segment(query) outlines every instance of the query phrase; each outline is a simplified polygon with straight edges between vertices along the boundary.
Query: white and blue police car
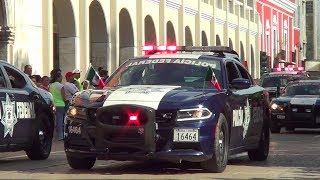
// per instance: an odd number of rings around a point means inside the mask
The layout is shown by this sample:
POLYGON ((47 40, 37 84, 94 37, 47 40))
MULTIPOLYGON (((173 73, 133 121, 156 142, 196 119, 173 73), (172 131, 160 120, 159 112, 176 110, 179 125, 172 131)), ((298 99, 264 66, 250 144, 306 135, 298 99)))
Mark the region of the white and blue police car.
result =
POLYGON ((64 145, 69 165, 75 169, 91 169, 97 160, 137 160, 152 159, 165 160, 173 162, 199 162, 202 168, 211 172, 224 172, 230 155, 247 151, 251 160, 263 161, 268 158, 270 137, 269 124, 269 102, 268 93, 261 87, 257 85, 240 61, 236 52, 227 47, 161 46, 145 46, 146 55, 129 59, 123 64, 110 76, 103 90, 89 90, 80 92, 74 96, 66 118, 65 138, 64 145))

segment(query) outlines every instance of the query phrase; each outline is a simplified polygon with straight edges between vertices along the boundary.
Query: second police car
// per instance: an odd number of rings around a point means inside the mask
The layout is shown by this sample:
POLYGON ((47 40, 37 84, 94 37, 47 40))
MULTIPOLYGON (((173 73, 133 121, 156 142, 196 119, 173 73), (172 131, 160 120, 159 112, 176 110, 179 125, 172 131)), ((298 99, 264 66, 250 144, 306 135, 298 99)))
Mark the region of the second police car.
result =
POLYGON ((239 62, 238 57, 234 51, 226 47, 187 47, 163 46, 159 47, 147 46, 148 55, 130 59, 118 68, 109 79, 104 90, 90 90, 81 92, 74 96, 66 120, 65 150, 69 165, 76 169, 89 169, 94 166, 96 159, 111 160, 130 160, 153 159, 165 160, 173 162, 199 162, 204 169, 213 172, 222 172, 226 167, 229 155, 247 151, 251 160, 263 161, 268 158, 270 136, 269 131, 269 103, 268 95, 263 88, 255 84, 252 78, 244 66, 239 62), (153 54, 162 50, 165 53, 153 54))
POLYGON ((289 82, 304 79, 308 79, 310 75, 306 72, 305 72, 303 67, 295 67, 297 68, 289 67, 283 68, 277 67, 279 68, 273 68, 273 72, 263 74, 261 78, 261 86, 267 89, 269 93, 270 99, 275 98, 281 95, 282 90, 289 82))
POLYGON ((289 130, 293 130, 296 128, 320 128, 320 80, 302 80, 298 81, 289 83, 284 90, 282 96, 272 100, 271 105, 271 131, 279 134, 281 127, 285 127, 289 130))

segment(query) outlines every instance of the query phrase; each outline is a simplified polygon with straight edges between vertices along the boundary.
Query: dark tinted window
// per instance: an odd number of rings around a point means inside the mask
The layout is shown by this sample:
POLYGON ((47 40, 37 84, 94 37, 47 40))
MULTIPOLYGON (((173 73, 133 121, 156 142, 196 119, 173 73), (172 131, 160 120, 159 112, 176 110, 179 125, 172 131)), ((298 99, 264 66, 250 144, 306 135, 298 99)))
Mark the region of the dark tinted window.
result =
POLYGON ((128 61, 124 64, 112 75, 108 81, 106 86, 112 86, 145 85, 164 85, 185 86, 197 88, 203 88, 204 83, 208 68, 209 64, 211 66, 216 77, 219 83, 222 79, 220 61, 215 60, 193 59, 172 59, 168 58, 166 59, 137 59, 128 61))
POLYGON ((6 88, 6 85, 5 78, 0 68, 0 88, 6 88))
POLYGON ((250 81, 252 85, 253 81, 251 77, 247 71, 246 69, 245 69, 241 66, 237 64, 236 65, 239 71, 242 78, 250 80, 250 81))
POLYGON ((289 85, 286 89, 285 91, 285 95, 289 96, 298 95, 320 95, 320 83, 300 83, 299 84, 289 85))
POLYGON ((231 83, 233 79, 235 79, 240 78, 238 72, 238 71, 234 63, 232 62, 227 62, 226 66, 228 78, 229 83, 231 83))
POLYGON ((20 89, 25 87, 26 86, 26 82, 24 77, 16 70, 10 67, 6 66, 4 66, 5 70, 8 75, 12 88, 16 88, 20 89))
POLYGON ((278 87, 276 86, 280 85, 280 87, 285 87, 289 82, 301 79, 304 79, 304 76, 290 75, 280 75, 278 76, 265 76, 262 80, 262 86, 265 87, 278 87))

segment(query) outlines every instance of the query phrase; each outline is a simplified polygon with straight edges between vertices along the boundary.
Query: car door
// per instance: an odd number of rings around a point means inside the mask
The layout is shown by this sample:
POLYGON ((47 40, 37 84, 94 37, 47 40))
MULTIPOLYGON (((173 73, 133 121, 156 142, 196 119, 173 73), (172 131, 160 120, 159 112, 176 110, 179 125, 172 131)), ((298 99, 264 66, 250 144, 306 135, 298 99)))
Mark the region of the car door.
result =
MULTIPOLYGON (((7 108, 6 101, 6 95, 9 95, 9 97, 12 97, 13 94, 11 92, 9 88, 10 87, 7 81, 5 80, 8 78, 6 78, 4 73, 0 67, 0 116, 1 121, 0 126, 0 143, 1 145, 8 144, 8 142, 11 142, 5 136, 5 131, 8 132, 8 125, 12 124, 10 121, 11 118, 7 118, 5 117, 7 112, 8 106, 7 108)), ((1 64, 0 66, 1 68, 2 66, 1 64)), ((9 109, 10 111, 10 108, 9 109)), ((12 109, 11 110, 12 112, 12 109)))
POLYGON ((8 64, 3 64, 2 68, 1 68, 5 75, 8 83, 8 92, 6 92, 5 99, 3 107, 4 114, 9 118, 8 110, 12 109, 12 114, 9 119, 13 122, 12 124, 8 123, 9 121, 4 126, 7 131, 5 130, 4 138, 10 139, 10 143, 22 144, 23 143, 31 143, 34 132, 32 125, 35 119, 34 103, 32 98, 29 97, 29 93, 27 90, 27 76, 20 71, 14 67, 8 64))
POLYGON ((251 86, 247 89, 245 94, 246 100, 245 108, 244 113, 243 130, 242 134, 246 145, 251 145, 258 142, 260 140, 260 136, 263 123, 263 115, 264 99, 263 88, 255 84, 252 78, 246 69, 239 63, 235 63, 240 73, 241 77, 242 78, 247 79, 251 82, 251 86))
POLYGON ((233 80, 241 77, 239 72, 236 66, 233 61, 227 61, 225 65, 226 65, 227 76, 228 86, 229 91, 227 101, 227 106, 230 107, 230 111, 231 111, 229 115, 231 125, 230 146, 231 150, 240 147, 244 146, 244 142, 242 136, 243 129, 244 109, 245 103, 247 99, 247 94, 246 96, 245 90, 238 90, 232 87, 231 83, 233 80))

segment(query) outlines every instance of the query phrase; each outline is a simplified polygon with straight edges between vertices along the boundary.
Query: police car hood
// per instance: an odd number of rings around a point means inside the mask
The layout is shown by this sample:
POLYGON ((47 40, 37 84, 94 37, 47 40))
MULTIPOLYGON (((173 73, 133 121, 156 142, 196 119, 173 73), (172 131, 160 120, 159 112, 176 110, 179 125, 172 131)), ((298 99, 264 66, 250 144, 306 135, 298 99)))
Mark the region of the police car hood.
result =
MULTIPOLYGON (((168 106, 171 108, 186 106, 193 106, 193 104, 199 104, 218 92, 218 91, 211 89, 209 90, 197 89, 189 87, 172 86, 156 85, 130 85, 132 86, 121 87, 117 89, 112 91, 106 98, 102 106, 109 106, 123 104, 129 104, 140 105, 150 107, 156 109, 168 108, 168 106)), ((108 89, 105 90, 108 91, 108 89)))
POLYGON ((293 105, 309 105, 320 104, 320 95, 296 95, 292 96, 283 96, 278 98, 273 102, 284 102, 289 103, 293 105))

